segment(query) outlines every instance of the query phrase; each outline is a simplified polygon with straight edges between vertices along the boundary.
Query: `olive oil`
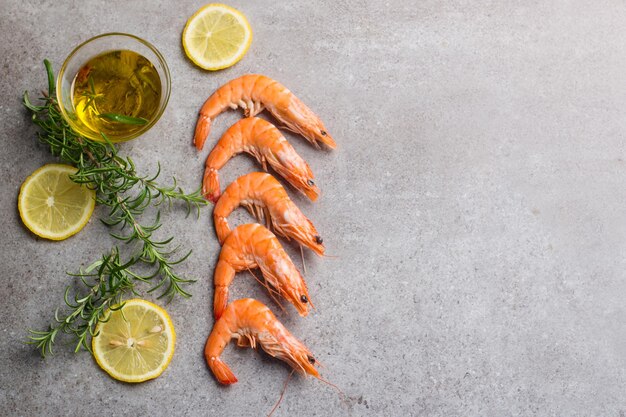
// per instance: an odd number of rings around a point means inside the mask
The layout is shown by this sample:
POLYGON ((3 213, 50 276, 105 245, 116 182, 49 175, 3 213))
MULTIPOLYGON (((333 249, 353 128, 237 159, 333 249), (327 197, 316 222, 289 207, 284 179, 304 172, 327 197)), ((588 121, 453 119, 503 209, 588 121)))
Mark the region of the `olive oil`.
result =
POLYGON ((161 82, 158 72, 152 63, 140 54, 129 50, 115 50, 94 57, 81 67, 72 83, 72 98, 79 130, 84 129, 97 136, 102 132, 113 142, 126 137, 140 130, 155 117, 158 110, 162 92, 161 82))

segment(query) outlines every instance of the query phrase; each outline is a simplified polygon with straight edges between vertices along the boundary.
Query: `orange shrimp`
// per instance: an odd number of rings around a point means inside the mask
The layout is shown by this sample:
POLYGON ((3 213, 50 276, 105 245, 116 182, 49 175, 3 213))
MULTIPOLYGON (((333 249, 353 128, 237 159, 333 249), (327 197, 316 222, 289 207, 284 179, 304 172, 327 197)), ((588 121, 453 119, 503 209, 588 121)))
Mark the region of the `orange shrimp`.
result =
POLYGON ((270 291, 276 292, 292 303, 296 308, 301 316, 307 316, 310 303, 308 290, 304 279, 283 248, 274 234, 262 225, 255 223, 237 226, 227 237, 222 248, 215 271, 214 278, 215 293, 214 298, 214 316, 218 320, 227 306, 229 287, 236 273, 247 269, 260 268, 270 291))
POLYGON ((267 171, 267 163, 292 185, 313 201, 317 199, 319 191, 313 180, 314 176, 307 163, 297 154, 295 150, 274 125, 260 118, 251 117, 240 120, 228 129, 220 139, 207 158, 203 183, 203 194, 212 201, 216 202, 220 195, 220 188, 218 172, 227 162, 231 158, 238 153, 247 152, 256 158, 267 171))
POLYGON ((255 116, 265 108, 288 129, 303 136, 313 144, 319 148, 318 141, 323 143, 332 149, 336 148, 336 143, 328 133, 324 125, 317 115, 285 87, 276 81, 266 76, 254 74, 248 74, 232 80, 221 87, 207 99, 200 111, 195 131, 194 142, 197 149, 201 150, 210 131, 212 120, 218 115, 229 108, 235 109, 239 107, 244 108, 246 117, 255 116))
POLYGON ((227 218, 234 209, 241 205, 247 208, 249 212, 261 221, 265 219, 272 225, 274 232, 289 239, 292 238, 323 257, 324 253, 323 240, 312 223, 298 208, 289 197, 281 184, 270 174, 261 172, 253 172, 240 177, 227 187, 215 206, 213 214, 215 226, 219 241, 222 245, 231 231, 227 218))
POLYGON ((220 356, 231 339, 236 337, 238 346, 256 348, 258 342, 263 350, 271 356, 287 362, 293 369, 304 375, 311 375, 321 380, 320 376, 314 365, 319 363, 305 345, 293 336, 276 318, 269 308, 262 303, 254 299, 247 298, 234 301, 227 306, 223 314, 216 322, 207 340, 204 353, 207 364, 219 382, 226 385, 236 383, 237 379, 228 366, 221 360, 220 356))

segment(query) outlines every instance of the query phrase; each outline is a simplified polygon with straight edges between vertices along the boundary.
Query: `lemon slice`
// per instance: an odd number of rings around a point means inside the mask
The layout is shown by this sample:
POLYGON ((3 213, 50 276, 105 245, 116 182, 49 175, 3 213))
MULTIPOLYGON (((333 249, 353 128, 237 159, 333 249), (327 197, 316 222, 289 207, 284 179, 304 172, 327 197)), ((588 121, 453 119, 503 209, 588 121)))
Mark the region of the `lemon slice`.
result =
POLYGON ((96 327, 96 335, 92 340, 92 348, 94 357, 99 366, 112 377, 120 381, 136 383, 141 382, 158 377, 168 366, 173 356, 176 336, 174 327, 169 316, 165 310, 150 302, 140 299, 133 299, 125 302, 122 309, 116 310, 117 306, 112 307, 105 314, 110 317, 107 321, 99 323, 96 327))
POLYGON ((252 40, 252 30, 245 16, 237 10, 223 4, 207 4, 189 18, 183 32, 182 39, 183 47, 188 58, 201 68, 209 70, 217 70, 229 67, 240 61, 249 48, 252 40))
POLYGON ((86 224, 90 218, 95 205, 95 192, 82 185, 74 183, 68 176, 77 172, 76 167, 60 164, 48 164, 38 169, 26 179, 22 185, 18 198, 18 208, 22 221, 28 229, 38 236, 53 240, 63 240, 79 232, 86 224))

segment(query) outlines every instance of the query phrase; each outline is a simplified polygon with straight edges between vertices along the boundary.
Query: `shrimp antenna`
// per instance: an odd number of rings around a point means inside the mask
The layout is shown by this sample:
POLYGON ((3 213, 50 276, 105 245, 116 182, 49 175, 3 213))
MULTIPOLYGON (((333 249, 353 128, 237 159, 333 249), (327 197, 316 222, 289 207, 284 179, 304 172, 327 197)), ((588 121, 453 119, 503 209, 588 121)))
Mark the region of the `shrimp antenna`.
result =
POLYGON ((315 359, 315 364, 318 365, 323 368, 325 368, 327 367, 316 358, 315 359))
POLYGON ((307 275, 307 271, 305 262, 304 255, 303 246, 301 245, 299 245, 300 249, 301 257, 304 273, 306 275, 307 275))
POLYGON ((317 377, 319 380, 327 384, 337 390, 340 395, 344 401, 347 398, 345 393, 336 385, 326 380, 321 377, 317 377))
POLYGON ((285 314, 286 310, 275 296, 274 294, 280 295, 279 292, 278 292, 267 283, 267 280, 263 281, 262 281, 254 274, 250 268, 247 268, 248 272, 254 277, 256 281, 267 289, 270 296, 278 305, 285 314))
POLYGON ((281 403, 287 388, 289 382, 292 376, 295 371, 295 369, 290 372, 285 382, 281 393, 279 398, 277 402, 271 411, 268 415, 268 417, 272 417, 271 416, 281 403))
POLYGON ((285 312, 285 310, 279 301, 275 298, 274 294, 279 295, 280 295, 280 293, 270 285, 264 277, 264 280, 262 281, 254 274, 250 268, 247 268, 248 272, 254 277, 257 282, 267 289, 268 292, 272 299, 279 305, 281 309, 285 312))

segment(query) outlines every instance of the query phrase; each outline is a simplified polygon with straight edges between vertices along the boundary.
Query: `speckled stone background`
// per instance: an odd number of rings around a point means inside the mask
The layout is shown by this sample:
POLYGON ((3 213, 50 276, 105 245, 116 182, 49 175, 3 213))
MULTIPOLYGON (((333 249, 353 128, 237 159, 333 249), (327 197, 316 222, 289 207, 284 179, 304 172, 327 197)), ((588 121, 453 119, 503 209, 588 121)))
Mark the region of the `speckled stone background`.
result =
MULTIPOLYGON (((20 102, 22 92, 46 88, 42 60, 49 57, 57 69, 74 46, 92 36, 109 31, 131 32, 153 42, 167 58, 172 74, 172 97, 163 118, 146 136, 120 147, 147 174, 161 161, 164 181, 174 175, 187 190, 198 187, 208 149, 199 153, 190 145, 197 111, 208 95, 225 81, 251 71, 279 79, 320 115, 340 146, 335 152, 317 151, 299 137, 287 136, 313 169, 324 194, 315 205, 292 193, 295 200, 321 231, 332 259, 306 255, 309 287, 317 311, 303 320, 290 308, 277 316, 324 362, 323 375, 345 391, 344 400, 330 387, 314 379, 293 378, 276 416, 620 416, 626 415, 626 242, 626 6, 617 0, 491 1, 230 1, 250 18, 255 37, 248 55, 236 67, 212 74, 198 69, 185 59, 179 39, 186 20, 204 2, 182 1, 25 1, 0 1, 0 63, 0 120, 2 193, 0 215, 0 415, 23 416, 149 416, 255 416, 269 413, 289 372, 285 365, 255 351, 230 347, 224 355, 241 382, 229 388, 219 387, 204 364, 202 351, 211 326, 211 276, 219 250, 207 207, 198 218, 186 218, 180 207, 164 214, 163 236, 176 235, 176 241, 195 252, 179 271, 196 279, 190 300, 177 300, 167 306, 178 332, 177 351, 168 370, 156 381, 130 386, 107 378, 87 353, 73 354, 70 345, 59 343, 55 356, 43 361, 24 341, 27 328, 40 328, 49 323, 70 279, 65 275, 96 258, 113 244, 97 213, 83 232, 59 244, 39 240, 22 227, 15 205, 20 183, 36 168, 55 159, 35 141, 35 130, 20 102)), ((234 297, 257 297, 278 311, 255 281, 243 273, 234 283, 234 297)), ((224 183, 259 166, 251 159, 240 155, 223 170, 224 183)), ((232 111, 215 121, 209 146, 239 115, 232 111)), ((295 247, 287 245, 297 264, 301 264, 295 247)))

